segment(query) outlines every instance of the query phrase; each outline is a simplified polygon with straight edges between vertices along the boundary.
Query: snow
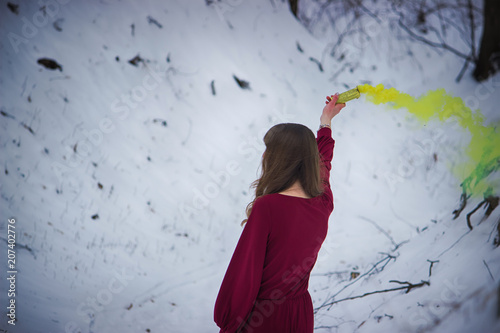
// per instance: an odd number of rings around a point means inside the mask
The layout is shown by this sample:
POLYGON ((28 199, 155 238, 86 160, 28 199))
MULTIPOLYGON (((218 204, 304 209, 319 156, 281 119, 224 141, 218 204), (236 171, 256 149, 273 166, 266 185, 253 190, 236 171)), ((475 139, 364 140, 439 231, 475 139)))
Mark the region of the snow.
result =
MULTIPOLYGON (((348 54, 355 66, 332 78, 343 62, 328 56, 328 38, 313 37, 290 13, 286 5, 278 1, 224 1, 207 6, 205 1, 58 1, 46 6, 46 17, 36 2, 19 2, 19 15, 13 14, 1 0, 0 107, 7 116, 0 117, 0 164, 6 169, 0 174, 1 252, 7 254, 7 218, 16 219, 16 326, 7 325, 5 267, 0 288, 4 316, 0 328, 8 332, 218 332, 212 318, 214 300, 240 233, 246 205, 252 198, 248 185, 257 178, 265 131, 278 122, 300 122, 316 130, 324 96, 366 82, 388 84, 413 95, 440 87, 477 105, 490 121, 498 121, 498 75, 487 83, 495 88, 494 94, 466 74, 460 84, 453 81, 463 63, 451 54, 435 52, 419 44, 392 39, 386 20, 371 31, 372 40, 348 54), (64 71, 50 71, 36 63, 42 57, 55 59, 64 71), (240 89, 232 75, 249 82, 251 89, 240 89), (134 67, 127 62, 138 54, 144 61, 134 67), (324 73, 309 57, 322 61, 324 73), (415 52, 413 57, 404 56, 407 46, 415 52), (149 15, 163 27, 147 22, 149 15), (23 40, 13 43, 13 33, 23 40), (56 20, 62 31, 52 27, 56 20)), ((310 292, 316 308, 338 293, 335 300, 400 286, 388 281, 430 282, 429 286, 368 296, 320 309, 315 316, 316 332, 496 332, 500 327, 495 318, 500 257, 492 244, 499 210, 480 223, 482 208, 472 218, 474 229, 469 231, 464 217, 480 200, 472 199, 458 219, 452 220, 451 212, 459 206, 460 182, 449 169, 460 161, 469 137, 451 124, 432 123, 423 128, 401 110, 391 111, 367 103, 362 99, 350 102, 333 124, 336 146, 331 179, 335 201, 328 234, 310 281, 310 292), (363 275, 386 256, 393 256, 382 270, 363 275), (349 280, 352 271, 362 274, 358 279, 349 280), (428 260, 436 261, 430 275, 428 260)))

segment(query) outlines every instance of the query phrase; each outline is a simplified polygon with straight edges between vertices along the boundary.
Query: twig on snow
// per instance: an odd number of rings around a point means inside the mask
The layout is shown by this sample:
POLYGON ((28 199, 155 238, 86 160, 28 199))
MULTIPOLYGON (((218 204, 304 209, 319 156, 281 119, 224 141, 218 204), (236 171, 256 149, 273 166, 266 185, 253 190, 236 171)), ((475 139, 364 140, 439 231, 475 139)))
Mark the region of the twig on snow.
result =
POLYGON ((408 242, 408 240, 399 243, 399 244, 395 242, 395 241, 389 233, 382 228, 374 221, 363 216, 360 216, 358 217, 372 224, 373 225, 389 239, 394 246, 395 247, 393 251, 397 250, 400 246, 408 242))
POLYGON ((468 197, 465 191, 461 194, 460 199, 460 204, 459 208, 453 211, 453 215, 454 215, 453 219, 457 219, 466 206, 468 197))
MULTIPOLYGON (((388 254, 387 255, 387 256, 383 258, 373 265, 371 269, 361 275, 356 279, 347 284, 338 291, 332 296, 327 299, 333 299, 344 290, 353 284, 359 281, 361 281, 361 278, 368 275, 376 273, 381 272, 391 260, 395 260, 396 258, 395 256, 388 254), (383 263, 382 267, 381 267, 377 269, 377 267, 382 263, 383 263), (372 271, 377 270, 374 272, 372 271)), ((324 303, 319 307, 316 310, 326 306, 327 301, 325 299, 325 303, 324 303)))
POLYGON ((489 274, 493 281, 495 282, 495 278, 494 278, 490 269, 488 265, 484 259, 483 262, 488 271, 489 274))
POLYGON ((316 309, 314 310, 318 310, 323 307, 330 306, 334 304, 348 300, 351 300, 356 299, 375 294, 389 292, 393 291, 404 290, 406 289, 406 293, 408 293, 413 289, 421 287, 426 285, 430 285, 430 281, 421 281, 420 283, 414 284, 406 281, 404 282, 399 281, 395 280, 391 280, 388 282, 391 282, 401 284, 405 284, 405 286, 394 288, 379 290, 365 293, 361 295, 358 295, 337 300, 323 305, 316 309))
POLYGON ((440 261, 438 260, 433 261, 428 259, 426 260, 430 263, 429 272, 429 277, 431 276, 432 272, 432 268, 435 262, 436 263, 440 261))
POLYGON ((486 200, 484 200, 478 204, 472 211, 467 214, 466 218, 467 222, 467 226, 468 226, 470 230, 473 230, 470 219, 473 214, 481 207, 486 203, 486 200))
POLYGON ((495 196, 488 196, 481 202, 470 212, 468 213, 466 218, 467 220, 467 224, 470 230, 474 229, 473 228, 470 219, 473 214, 481 207, 486 204, 486 208, 485 217, 489 217, 489 216, 492 212, 499 204, 500 198, 495 196))

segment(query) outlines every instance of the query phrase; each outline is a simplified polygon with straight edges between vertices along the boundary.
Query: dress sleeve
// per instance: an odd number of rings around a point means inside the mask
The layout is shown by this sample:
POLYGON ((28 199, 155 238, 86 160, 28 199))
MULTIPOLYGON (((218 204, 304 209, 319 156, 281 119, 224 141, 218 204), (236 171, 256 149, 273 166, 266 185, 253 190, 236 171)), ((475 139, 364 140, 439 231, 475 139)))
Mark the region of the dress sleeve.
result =
POLYGON ((333 157, 333 153, 335 142, 332 138, 332 134, 331 129, 327 127, 323 127, 317 131, 317 139, 316 139, 320 155, 321 169, 321 177, 324 184, 322 197, 323 201, 331 213, 333 210, 333 195, 331 189, 329 180, 330 178, 330 172, 332 167, 331 162, 333 157))
POLYGON ((269 232, 269 211, 265 205, 261 200, 257 199, 254 204, 251 214, 244 228, 230 262, 218 294, 214 311, 214 319, 216 323, 221 329, 220 333, 233 333, 243 326, 251 312, 259 291, 261 282, 266 251, 269 232))

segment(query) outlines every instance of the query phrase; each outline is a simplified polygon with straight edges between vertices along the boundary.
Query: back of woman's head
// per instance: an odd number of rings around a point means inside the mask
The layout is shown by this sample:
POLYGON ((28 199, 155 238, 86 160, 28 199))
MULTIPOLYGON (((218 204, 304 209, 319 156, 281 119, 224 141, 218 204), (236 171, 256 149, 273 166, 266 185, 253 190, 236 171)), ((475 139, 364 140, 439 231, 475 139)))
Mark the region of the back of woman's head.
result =
POLYGON ((264 141, 266 148, 262 161, 262 170, 261 177, 255 181, 252 185, 256 189, 255 194, 255 198, 247 207, 247 217, 249 217, 254 200, 259 197, 267 194, 278 193, 287 189, 297 181, 299 181, 305 193, 310 197, 316 197, 322 193, 322 187, 320 173, 320 163, 319 154, 314 133, 304 125, 291 123, 284 123, 273 126, 264 136, 264 141))

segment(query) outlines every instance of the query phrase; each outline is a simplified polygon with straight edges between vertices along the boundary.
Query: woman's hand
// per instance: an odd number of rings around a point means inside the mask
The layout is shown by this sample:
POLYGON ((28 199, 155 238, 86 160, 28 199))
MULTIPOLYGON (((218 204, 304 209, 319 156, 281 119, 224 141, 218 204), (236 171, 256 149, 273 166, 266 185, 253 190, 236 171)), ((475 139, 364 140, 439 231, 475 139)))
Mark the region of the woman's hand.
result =
POLYGON ((326 100, 326 105, 323 110, 322 114, 320 118, 321 124, 325 124, 330 125, 331 123, 331 119, 340 113, 341 109, 345 107, 345 103, 337 104, 335 103, 338 99, 338 94, 334 94, 336 95, 326 96, 327 102, 326 100))

